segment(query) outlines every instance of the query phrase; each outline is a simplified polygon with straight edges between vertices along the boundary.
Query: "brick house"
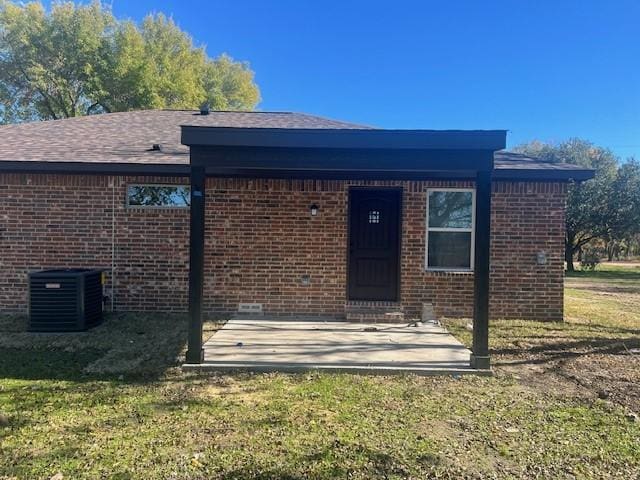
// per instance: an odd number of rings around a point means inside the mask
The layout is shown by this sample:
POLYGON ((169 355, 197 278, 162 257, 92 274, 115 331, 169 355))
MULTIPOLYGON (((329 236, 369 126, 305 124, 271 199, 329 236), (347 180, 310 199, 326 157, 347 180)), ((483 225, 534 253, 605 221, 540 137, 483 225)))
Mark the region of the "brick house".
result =
POLYGON ((137 111, 0 127, 0 312, 27 311, 27 271, 56 267, 100 267, 107 273, 108 306, 116 310, 186 311, 189 307, 190 252, 193 287, 202 293, 191 298, 203 312, 236 312, 239 307, 262 308, 265 313, 355 317, 393 309, 415 318, 432 309, 437 316, 473 316, 485 300, 490 318, 563 319, 563 270, 564 210, 568 182, 589 179, 594 172, 570 165, 554 164, 504 151, 506 131, 421 131, 383 130, 302 114, 278 112, 137 111), (203 215, 202 251, 193 237, 199 211, 203 215), (481 195, 481 179, 485 179, 489 194, 481 195), (486 301, 478 285, 486 284, 486 301))

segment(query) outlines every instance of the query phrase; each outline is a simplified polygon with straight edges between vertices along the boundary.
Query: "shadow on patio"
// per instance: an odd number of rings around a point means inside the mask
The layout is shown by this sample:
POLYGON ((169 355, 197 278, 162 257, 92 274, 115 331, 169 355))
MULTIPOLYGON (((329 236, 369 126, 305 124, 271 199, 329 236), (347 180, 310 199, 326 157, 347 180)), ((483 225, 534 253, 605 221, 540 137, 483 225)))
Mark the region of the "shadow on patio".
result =
POLYGON ((197 365, 185 364, 186 369, 218 370, 281 371, 327 370, 334 371, 389 374, 393 373, 442 374, 478 373, 469 367, 470 351, 442 327, 429 323, 412 326, 404 324, 366 324, 316 320, 312 321, 273 319, 253 319, 238 318, 231 320, 204 344, 204 363, 197 365))

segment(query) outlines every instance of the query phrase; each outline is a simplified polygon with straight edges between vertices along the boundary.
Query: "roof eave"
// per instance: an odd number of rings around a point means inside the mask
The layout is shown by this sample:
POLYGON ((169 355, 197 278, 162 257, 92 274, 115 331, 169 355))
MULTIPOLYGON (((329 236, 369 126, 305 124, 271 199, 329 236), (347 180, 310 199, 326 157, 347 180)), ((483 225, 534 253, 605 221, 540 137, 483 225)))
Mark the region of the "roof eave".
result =
MULTIPOLYGON (((190 175, 190 166, 186 164, 175 164, 84 162, 14 161, 0 161, 0 173, 82 174, 105 175, 139 175, 184 177, 190 175)), ((494 180, 505 181, 562 182, 581 182, 593 178, 595 172, 591 170, 543 170, 537 169, 533 170, 497 168, 492 173, 494 180)), ((390 171, 380 172, 371 171, 370 175, 394 176, 399 179, 404 178, 410 179, 414 177, 424 176, 426 174, 415 172, 390 171)), ((322 178, 353 178, 356 173, 352 172, 333 171, 333 175, 329 172, 322 172, 322 178)), ((298 171, 293 176, 309 178, 317 174, 310 171, 298 171)), ((210 170, 209 175, 233 175, 233 172, 210 170)), ((465 172, 461 172, 457 174, 460 178, 473 177, 465 172)))
POLYGON ((190 168, 188 164, 164 164, 112 162, 76 162, 72 161, 64 162, 36 161, 0 161, 0 173, 12 173, 75 174, 114 175, 142 175, 165 176, 189 176, 190 172, 190 168))

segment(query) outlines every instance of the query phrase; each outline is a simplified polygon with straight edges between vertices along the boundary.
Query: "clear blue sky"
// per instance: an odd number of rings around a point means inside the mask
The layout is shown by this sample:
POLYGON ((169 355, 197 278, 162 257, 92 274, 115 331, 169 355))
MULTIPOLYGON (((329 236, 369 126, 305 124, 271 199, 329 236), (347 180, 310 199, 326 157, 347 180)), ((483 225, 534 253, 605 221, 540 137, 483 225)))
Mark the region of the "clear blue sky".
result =
POLYGON ((264 98, 258 109, 301 111, 388 128, 479 129, 509 129, 509 147, 533 139, 557 141, 576 135, 612 149, 623 158, 633 154, 640 159, 640 0, 541 0, 397 1, 220 0, 112 0, 115 15, 139 20, 150 11, 162 11, 170 16, 214 57, 225 51, 235 59, 249 61, 264 98))

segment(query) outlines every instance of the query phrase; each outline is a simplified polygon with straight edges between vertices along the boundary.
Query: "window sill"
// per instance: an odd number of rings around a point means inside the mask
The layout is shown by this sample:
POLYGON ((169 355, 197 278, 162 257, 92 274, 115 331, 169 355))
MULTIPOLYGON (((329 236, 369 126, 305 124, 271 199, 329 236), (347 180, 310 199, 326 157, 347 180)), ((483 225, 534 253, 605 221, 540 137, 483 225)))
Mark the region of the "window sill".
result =
POLYGON ((131 205, 127 205, 126 208, 127 210, 138 211, 155 211, 170 210, 174 210, 189 211, 190 207, 188 206, 149 206, 131 205))
POLYGON ((444 269, 434 269, 426 268, 425 273, 430 275, 437 276, 470 276, 474 274, 474 270, 466 270, 444 269))

